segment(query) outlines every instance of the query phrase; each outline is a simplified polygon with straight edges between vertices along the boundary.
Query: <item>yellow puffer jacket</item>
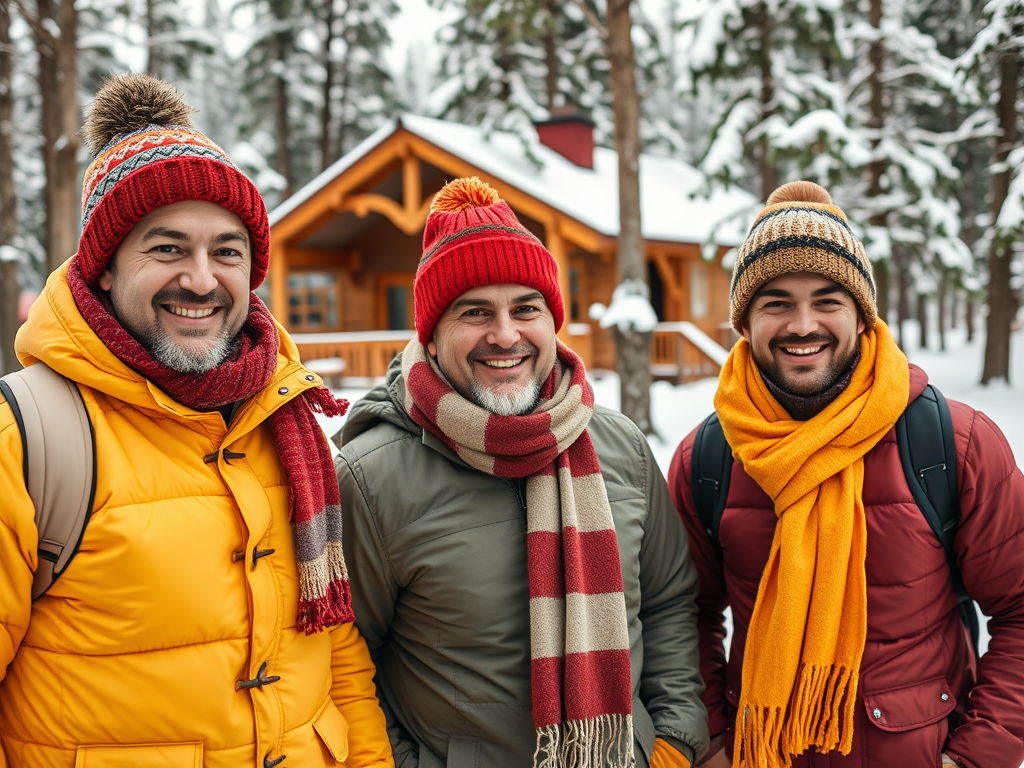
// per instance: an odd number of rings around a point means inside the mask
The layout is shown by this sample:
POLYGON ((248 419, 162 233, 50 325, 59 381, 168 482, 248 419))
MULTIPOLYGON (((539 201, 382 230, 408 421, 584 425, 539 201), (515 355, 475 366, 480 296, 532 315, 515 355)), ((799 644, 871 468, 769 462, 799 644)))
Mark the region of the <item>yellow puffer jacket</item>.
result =
POLYGON ((282 330, 277 370, 269 386, 241 406, 229 429, 219 412, 203 413, 184 408, 119 361, 89 328, 77 310, 65 278, 66 266, 53 275, 18 336, 18 354, 25 365, 40 360, 79 384, 96 434, 98 479, 93 512, 77 555, 46 595, 33 604, 29 597, 38 539, 31 502, 24 485, 20 436, 8 404, 0 403, 0 764, 16 768, 234 768, 239 767, 394 766, 384 721, 375 694, 372 661, 353 624, 308 637, 295 628, 299 584, 288 512, 289 491, 267 420, 275 410, 310 386, 293 343, 282 330), (236 689, 237 682, 255 679, 265 664, 264 675, 280 678, 261 687, 236 689), (225 448, 245 456, 225 460, 225 448), (274 552, 254 560, 255 549, 274 552))

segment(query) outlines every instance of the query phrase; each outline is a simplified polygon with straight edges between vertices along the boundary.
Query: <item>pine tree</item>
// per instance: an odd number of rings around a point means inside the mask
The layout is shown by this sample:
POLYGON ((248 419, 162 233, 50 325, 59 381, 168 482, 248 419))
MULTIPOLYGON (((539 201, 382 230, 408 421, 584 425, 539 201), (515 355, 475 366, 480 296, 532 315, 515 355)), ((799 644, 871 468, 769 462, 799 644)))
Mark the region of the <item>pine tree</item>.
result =
POLYGON ((960 62, 962 69, 970 74, 984 95, 992 90, 997 97, 995 113, 998 128, 994 138, 992 181, 992 225, 989 240, 986 335, 986 343, 982 380, 983 385, 998 379, 1009 382, 1011 326, 1019 307, 1019 296, 1013 285, 1013 263, 1024 228, 1024 147, 1018 146, 1018 124, 1020 119, 1017 108, 1020 86, 1022 46, 1024 42, 1024 4, 1017 0, 992 0, 985 7, 985 24, 960 62))
POLYGON ((9 0, 0 0, 0 376, 19 368, 14 351, 14 339, 17 328, 17 309, 19 289, 18 278, 18 262, 13 243, 17 227, 15 190, 13 168, 14 151, 13 142, 13 115, 14 99, 12 74, 13 66, 13 48, 10 35, 11 10, 9 0))
POLYGON ((700 166, 711 179, 726 185, 735 183, 755 189, 764 201, 777 186, 781 178, 779 166, 791 153, 787 129, 799 118, 815 110, 834 107, 835 88, 828 78, 834 63, 845 56, 838 0, 697 0, 682 21, 683 37, 679 46, 685 53, 685 62, 692 73, 694 89, 703 81, 718 84, 724 97, 713 130, 713 140, 700 166))
POLYGON ((320 144, 321 170, 348 151, 397 111, 399 102, 392 74, 382 63, 383 52, 390 42, 386 21, 399 10, 393 0, 319 0, 319 23, 321 46, 321 60, 324 72, 320 110, 320 144))
POLYGON ((439 5, 459 8, 459 19, 439 33, 446 52, 442 60, 442 81, 429 105, 429 111, 439 117, 519 134, 527 145, 533 120, 544 118, 553 107, 568 105, 579 107, 590 113, 597 126, 597 141, 609 142, 612 128, 607 62, 602 42, 578 5, 550 0, 448 0, 437 0, 439 5))

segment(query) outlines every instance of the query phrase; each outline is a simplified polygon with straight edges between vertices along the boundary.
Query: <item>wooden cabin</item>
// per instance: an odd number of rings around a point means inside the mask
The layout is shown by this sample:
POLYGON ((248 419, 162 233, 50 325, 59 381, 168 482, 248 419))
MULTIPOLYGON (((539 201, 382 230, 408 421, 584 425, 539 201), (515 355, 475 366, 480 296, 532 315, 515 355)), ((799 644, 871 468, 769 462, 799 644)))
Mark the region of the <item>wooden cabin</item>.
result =
MULTIPOLYGON (((594 146, 593 124, 576 113, 537 124, 536 133, 525 137, 407 114, 386 125, 271 212, 270 308, 299 342, 303 359, 343 358, 345 376, 377 377, 413 334, 413 278, 421 253, 423 228, 433 195, 450 179, 475 175, 490 184, 511 205, 522 223, 544 242, 558 263, 568 318, 561 335, 582 356, 589 368, 615 369, 612 335, 588 317, 593 302, 608 304, 617 281, 616 248, 618 230, 617 159, 613 150, 594 146)), ((643 230, 646 242, 652 303, 662 323, 655 335, 655 372, 681 380, 717 373, 717 363, 685 337, 702 334, 727 349, 733 341, 728 321, 729 272, 722 266, 722 256, 742 239, 738 220, 756 201, 739 190, 691 200, 704 181, 693 167, 674 159, 643 154, 640 165, 643 230), (702 259, 702 246, 710 243, 714 259, 702 259)))

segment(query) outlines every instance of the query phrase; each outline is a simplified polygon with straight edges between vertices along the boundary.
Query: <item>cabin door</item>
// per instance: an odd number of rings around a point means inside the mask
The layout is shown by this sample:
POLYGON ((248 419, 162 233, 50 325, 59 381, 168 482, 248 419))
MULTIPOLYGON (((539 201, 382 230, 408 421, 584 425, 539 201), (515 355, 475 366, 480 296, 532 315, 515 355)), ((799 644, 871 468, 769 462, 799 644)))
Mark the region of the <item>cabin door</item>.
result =
POLYGON ((391 273, 377 275, 376 303, 377 309, 377 328, 381 330, 405 330, 414 328, 413 299, 413 289, 414 273, 391 273))

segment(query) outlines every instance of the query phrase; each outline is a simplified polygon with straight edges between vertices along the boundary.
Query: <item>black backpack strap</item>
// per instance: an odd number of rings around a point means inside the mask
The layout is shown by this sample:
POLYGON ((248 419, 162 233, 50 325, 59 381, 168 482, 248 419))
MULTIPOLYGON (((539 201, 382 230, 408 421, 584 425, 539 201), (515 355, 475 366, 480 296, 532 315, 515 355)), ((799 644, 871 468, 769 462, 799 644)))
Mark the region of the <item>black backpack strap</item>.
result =
POLYGON ((694 443, 691 460, 692 468, 692 487, 697 514, 708 535, 715 545, 719 545, 719 525, 727 500, 733 460, 732 451, 727 442, 717 414, 713 413, 699 427, 694 443))
POLYGON ((961 615, 969 631, 976 655, 978 650, 979 628, 977 614, 963 584, 957 564, 953 545, 960 515, 957 481, 957 458, 951 413, 944 396, 933 385, 928 385, 919 397, 910 404, 896 423, 897 442, 905 476, 916 503, 942 546, 951 571, 954 588, 957 593, 961 615))

